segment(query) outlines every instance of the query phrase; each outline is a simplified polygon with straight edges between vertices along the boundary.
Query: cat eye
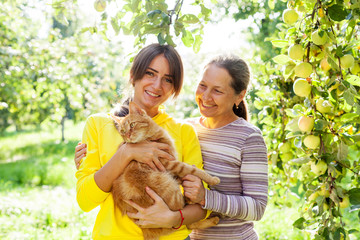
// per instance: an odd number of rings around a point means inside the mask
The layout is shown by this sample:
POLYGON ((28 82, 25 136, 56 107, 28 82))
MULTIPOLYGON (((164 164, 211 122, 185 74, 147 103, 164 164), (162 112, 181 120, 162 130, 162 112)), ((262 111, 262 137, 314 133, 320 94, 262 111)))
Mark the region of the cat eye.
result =
POLYGON ((133 128, 135 125, 135 123, 133 122, 131 123, 130 124, 130 128, 133 128))

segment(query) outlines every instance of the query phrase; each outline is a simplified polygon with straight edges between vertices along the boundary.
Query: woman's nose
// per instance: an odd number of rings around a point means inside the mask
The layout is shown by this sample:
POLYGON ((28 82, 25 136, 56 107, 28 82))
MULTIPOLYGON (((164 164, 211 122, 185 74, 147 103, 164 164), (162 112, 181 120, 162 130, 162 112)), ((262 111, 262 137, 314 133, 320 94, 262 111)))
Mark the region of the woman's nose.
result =
POLYGON ((156 78, 153 83, 153 87, 156 89, 161 89, 162 78, 159 76, 157 77, 156 78))

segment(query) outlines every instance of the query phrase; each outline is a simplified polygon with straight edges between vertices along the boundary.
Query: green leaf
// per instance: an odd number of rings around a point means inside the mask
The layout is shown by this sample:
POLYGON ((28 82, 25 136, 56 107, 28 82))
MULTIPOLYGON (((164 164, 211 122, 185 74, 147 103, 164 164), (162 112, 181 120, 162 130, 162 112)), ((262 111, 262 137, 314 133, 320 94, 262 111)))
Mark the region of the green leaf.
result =
POLYGON ((302 218, 297 219, 293 224, 294 227, 299 229, 303 229, 305 228, 304 223, 306 222, 305 218, 301 217, 302 218))
POLYGON ((182 41, 186 47, 191 47, 194 42, 194 39, 190 31, 184 30, 181 32, 183 33, 182 36, 182 41))
POLYGON ((192 24, 199 22, 198 16, 197 18, 194 14, 184 14, 178 21, 185 23, 192 24))
POLYGON ((158 41, 160 45, 166 44, 164 43, 167 41, 163 38, 162 33, 159 33, 157 36, 158 41))
POLYGON ((202 36, 200 35, 196 35, 195 37, 195 41, 193 47, 194 52, 197 53, 199 52, 202 42, 202 36))
POLYGON ((167 35, 165 39, 168 44, 172 46, 176 47, 176 45, 173 41, 171 36, 169 35, 167 35))
POLYGON ((287 63, 292 60, 286 55, 282 54, 280 55, 278 55, 272 58, 272 59, 274 62, 282 65, 287 63))
POLYGON ((343 94, 343 96, 345 100, 349 105, 353 105, 355 103, 354 98, 354 96, 350 89, 347 89, 343 94))
POLYGON ((360 205, 360 188, 354 188, 352 189, 348 192, 349 196, 350 202, 352 205, 360 205))
POLYGON ((326 120, 320 119, 316 119, 314 125, 315 130, 321 131, 322 130, 328 125, 328 122, 326 120))
POLYGON ((289 42, 285 40, 272 40, 271 42, 274 47, 283 48, 289 46, 289 42))
POLYGON ((111 19, 111 23, 112 27, 116 34, 117 36, 120 30, 120 27, 117 22, 117 18, 113 17, 111 19))
POLYGON ((359 117, 359 115, 355 113, 345 113, 347 114, 343 114, 340 119, 342 120, 340 121, 345 123, 353 121, 355 118, 359 117))
POLYGON ((355 75, 350 75, 346 76, 345 80, 351 84, 355 86, 360 86, 360 77, 355 75))
POLYGON ((155 10, 153 10, 147 13, 147 17, 152 18, 156 15, 159 14, 163 13, 162 12, 161 10, 157 9, 155 10))
POLYGON ((304 164, 309 162, 311 159, 311 158, 307 156, 308 157, 306 157, 297 158, 290 161, 293 163, 300 164, 304 164))
POLYGON ((337 4, 335 4, 328 8, 328 13, 330 18, 335 21, 341 21, 345 19, 348 15, 349 14, 343 7, 343 5, 337 4))
POLYGON ((338 149, 337 157, 340 162, 344 161, 346 158, 348 154, 348 146, 342 141, 340 141, 338 149))

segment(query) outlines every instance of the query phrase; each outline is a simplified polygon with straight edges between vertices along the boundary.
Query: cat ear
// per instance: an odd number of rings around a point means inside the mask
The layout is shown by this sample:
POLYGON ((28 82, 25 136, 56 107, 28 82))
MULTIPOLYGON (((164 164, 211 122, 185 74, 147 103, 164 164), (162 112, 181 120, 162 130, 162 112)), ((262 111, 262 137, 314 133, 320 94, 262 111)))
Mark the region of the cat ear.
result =
POLYGON ((129 105, 129 112, 131 113, 135 113, 139 114, 143 116, 146 115, 146 112, 135 103, 134 102, 130 102, 129 105))
POLYGON ((121 120, 122 118, 116 116, 111 113, 110 112, 110 116, 116 123, 120 124, 121 122, 121 120))

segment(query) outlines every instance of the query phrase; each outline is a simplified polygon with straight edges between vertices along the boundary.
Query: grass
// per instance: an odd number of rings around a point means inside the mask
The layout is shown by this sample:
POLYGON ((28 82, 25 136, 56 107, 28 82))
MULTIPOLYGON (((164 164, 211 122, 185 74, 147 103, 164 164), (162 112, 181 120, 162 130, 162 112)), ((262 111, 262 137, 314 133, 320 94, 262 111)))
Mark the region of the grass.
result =
MULTIPOLYGON (((11 131, 6 132, 0 139, 0 239, 8 240, 27 239, 91 239, 92 229, 98 208, 89 213, 84 213, 78 206, 76 202, 75 181, 75 167, 73 161, 74 147, 81 137, 83 123, 75 125, 67 121, 65 135, 68 140, 64 142, 58 141, 61 137, 60 128, 46 128, 42 130, 28 130, 18 133, 11 131)), ((293 228, 291 223, 298 218, 298 212, 296 207, 280 209, 270 202, 261 221, 255 223, 255 227, 261 239, 278 240, 286 239, 303 240, 311 239, 308 233, 293 228)), ((345 222, 353 223, 359 222, 356 217, 345 214, 345 222)))

